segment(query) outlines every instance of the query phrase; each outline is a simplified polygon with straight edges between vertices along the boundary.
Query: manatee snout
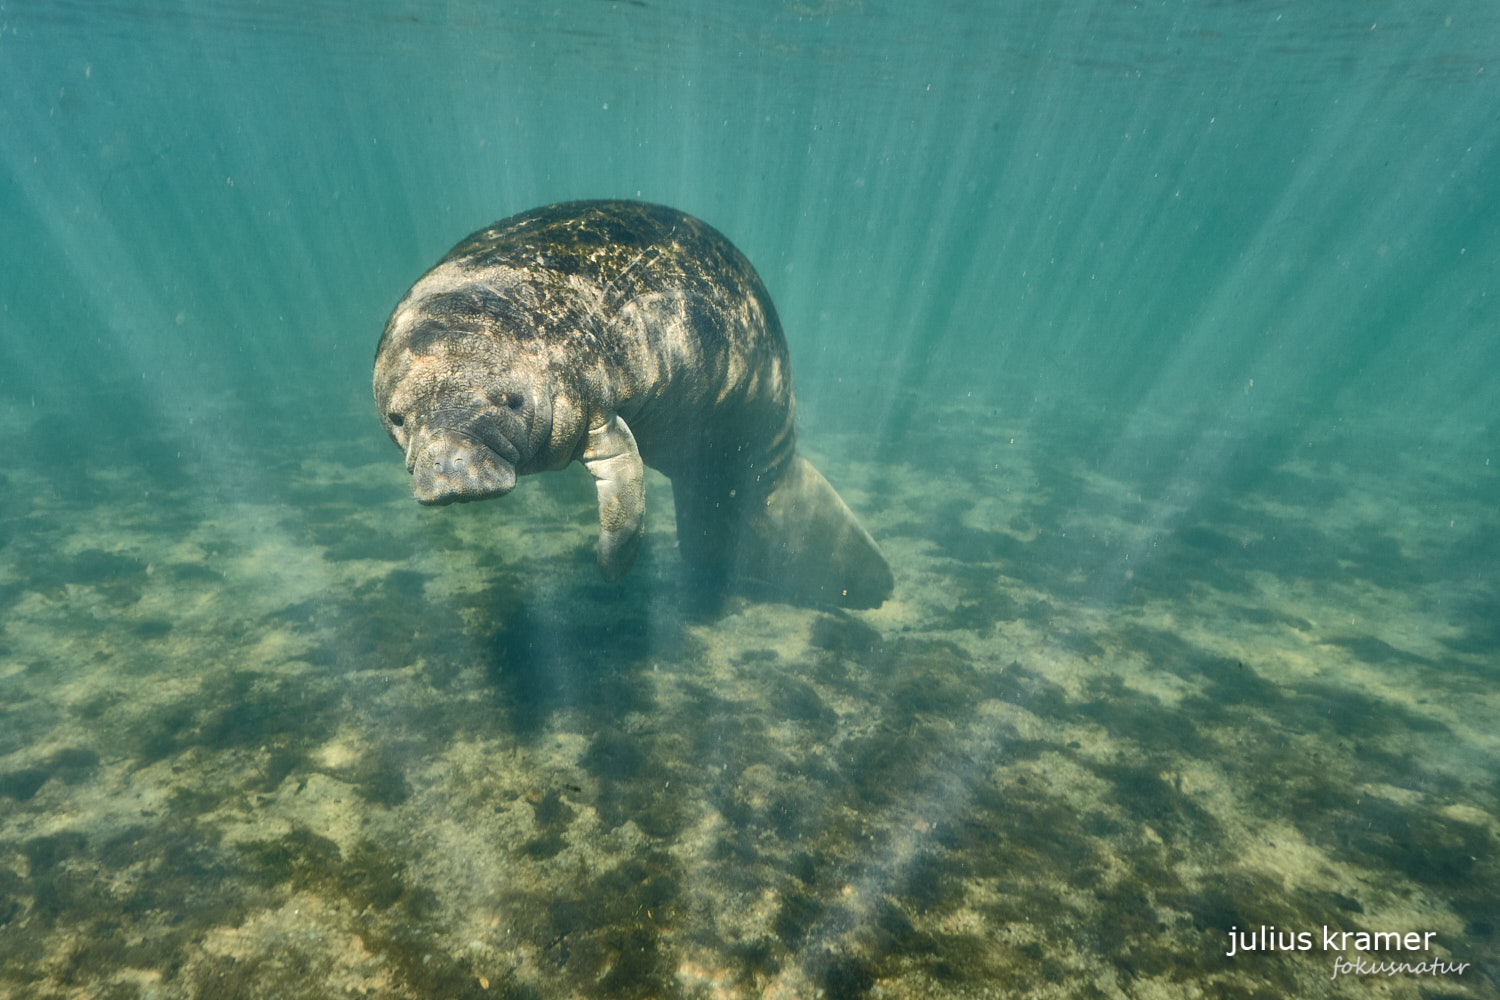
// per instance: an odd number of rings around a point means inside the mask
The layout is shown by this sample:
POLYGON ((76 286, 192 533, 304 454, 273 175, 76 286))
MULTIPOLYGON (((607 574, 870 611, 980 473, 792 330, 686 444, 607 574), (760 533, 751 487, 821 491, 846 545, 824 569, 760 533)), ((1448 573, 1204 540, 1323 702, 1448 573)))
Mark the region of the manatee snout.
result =
POLYGON ((408 465, 413 476, 415 496, 424 505, 444 505, 455 502, 466 502, 504 495, 515 487, 516 476, 513 458, 507 458, 476 438, 459 430, 442 429, 417 437, 409 454, 408 465))

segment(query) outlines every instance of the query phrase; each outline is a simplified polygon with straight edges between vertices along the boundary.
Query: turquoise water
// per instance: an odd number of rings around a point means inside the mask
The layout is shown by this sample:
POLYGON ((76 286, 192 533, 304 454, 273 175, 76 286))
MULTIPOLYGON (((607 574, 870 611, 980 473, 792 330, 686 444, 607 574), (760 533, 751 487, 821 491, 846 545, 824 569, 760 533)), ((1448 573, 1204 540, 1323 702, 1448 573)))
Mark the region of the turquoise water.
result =
POLYGON ((1500 979, 1500 736, 1500 390, 1500 10, 1487 3, 692 4, 3 3, 0 23, 0 995, 20 997, 1298 996, 1495 997, 1500 979), (759 269, 787 328, 803 445, 886 551, 898 590, 880 610, 856 613, 741 599, 708 614, 682 600, 666 481, 648 480, 648 538, 638 566, 615 587, 594 571, 592 487, 579 469, 529 479, 502 501, 423 510, 369 398, 374 343, 397 298, 456 241, 489 221, 553 201, 646 198, 696 214, 727 234, 759 269), (1398 953, 1324 948, 1323 930, 1435 933, 1431 947, 1398 953), (1231 931, 1274 926, 1313 942, 1228 957, 1231 931), (1464 971, 1338 974, 1335 960, 1465 963, 1464 971))

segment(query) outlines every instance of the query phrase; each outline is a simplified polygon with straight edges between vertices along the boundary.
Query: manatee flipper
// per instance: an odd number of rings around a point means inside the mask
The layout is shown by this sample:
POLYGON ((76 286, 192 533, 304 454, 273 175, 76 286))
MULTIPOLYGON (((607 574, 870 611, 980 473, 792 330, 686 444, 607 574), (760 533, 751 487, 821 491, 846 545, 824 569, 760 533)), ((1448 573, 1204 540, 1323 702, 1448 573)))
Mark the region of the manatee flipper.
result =
POLYGON ((602 426, 589 430, 581 461, 596 481, 600 526, 597 559, 600 570, 606 580, 614 581, 631 569, 644 532, 644 467, 632 432, 620 416, 616 415, 602 426))
POLYGON ((826 479, 803 457, 794 453, 780 472, 769 496, 741 503, 737 492, 688 480, 673 480, 679 543, 684 560, 697 568, 716 570, 794 598, 849 608, 874 608, 882 604, 894 590, 894 576, 881 551, 826 479))

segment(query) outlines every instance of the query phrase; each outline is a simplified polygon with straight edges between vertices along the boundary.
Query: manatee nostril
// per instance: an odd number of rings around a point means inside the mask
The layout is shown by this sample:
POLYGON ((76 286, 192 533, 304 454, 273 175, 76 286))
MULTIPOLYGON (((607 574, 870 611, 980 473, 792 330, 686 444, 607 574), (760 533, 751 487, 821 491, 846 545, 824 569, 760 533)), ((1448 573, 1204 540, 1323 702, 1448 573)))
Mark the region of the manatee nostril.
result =
POLYGON ((387 413, 387 420, 395 427, 402 427, 404 424, 404 416, 398 412, 392 411, 387 413))

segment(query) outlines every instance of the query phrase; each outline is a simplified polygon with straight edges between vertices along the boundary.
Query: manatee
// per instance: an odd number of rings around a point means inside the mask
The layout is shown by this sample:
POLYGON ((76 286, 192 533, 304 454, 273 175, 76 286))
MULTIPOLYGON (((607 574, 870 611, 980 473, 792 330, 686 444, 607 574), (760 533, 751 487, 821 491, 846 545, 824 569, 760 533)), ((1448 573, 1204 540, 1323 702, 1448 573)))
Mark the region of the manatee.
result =
POLYGON ((747 258, 713 227, 678 210, 636 201, 596 200, 545 206, 501 220, 463 239, 405 293, 384 327, 374 362, 374 395, 385 430, 405 454, 417 501, 429 505, 481 500, 511 493, 519 476, 582 464, 595 480, 599 512, 598 567, 608 581, 628 572, 642 542, 646 502, 642 464, 660 470, 672 484, 679 551, 694 583, 844 607, 877 608, 893 591, 893 573, 876 544, 828 482, 796 449, 795 407, 786 342, 772 300, 747 258))

